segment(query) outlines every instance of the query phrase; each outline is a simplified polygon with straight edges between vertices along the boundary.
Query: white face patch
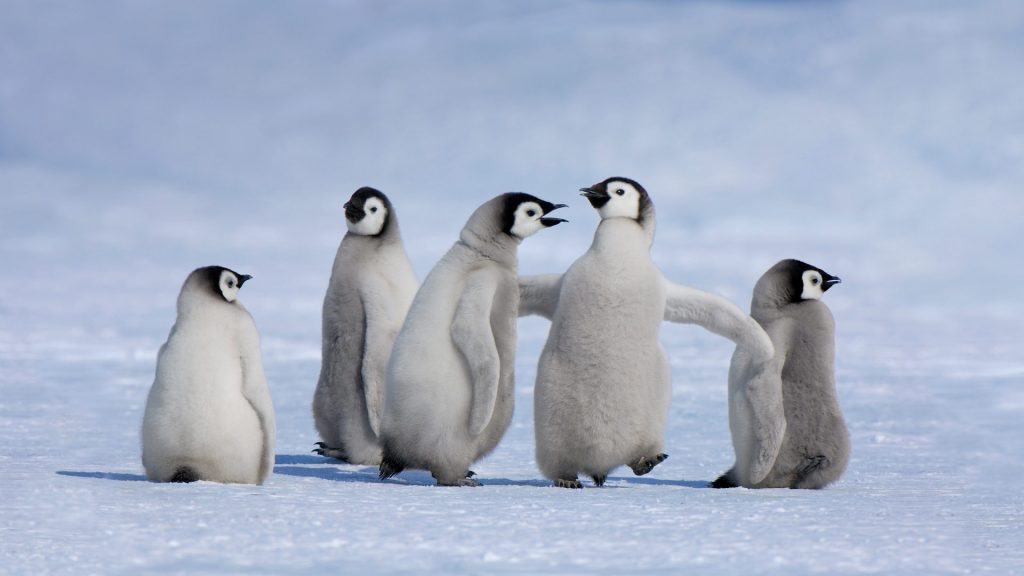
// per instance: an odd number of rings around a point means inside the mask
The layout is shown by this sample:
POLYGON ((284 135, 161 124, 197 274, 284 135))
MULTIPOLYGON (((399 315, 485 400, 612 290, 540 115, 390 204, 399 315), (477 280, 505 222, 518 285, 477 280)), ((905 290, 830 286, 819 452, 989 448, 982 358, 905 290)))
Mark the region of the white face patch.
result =
POLYGON ((348 231, 354 234, 367 236, 371 236, 379 234, 383 228, 387 217, 387 209, 384 203, 380 198, 374 197, 370 197, 364 204, 363 209, 365 213, 364 217, 357 222, 354 223, 346 219, 348 231))
POLYGON ((223 270, 219 280, 219 288, 224 298, 229 302, 233 302, 236 300, 240 285, 239 281, 236 275, 228 270, 223 270))
POLYGON ((513 225, 510 230, 511 234, 521 239, 523 239, 535 233, 545 227, 540 220, 544 214, 542 208, 535 202, 529 201, 519 204, 515 211, 513 225))
POLYGON ((822 297, 824 292, 823 287, 823 279, 820 273, 815 270, 806 270, 802 275, 802 289, 801 298, 805 300, 818 299, 822 297))
POLYGON ((621 217, 635 219, 639 217, 640 200, 641 194, 634 186, 626 182, 614 180, 608 183, 606 189, 610 198, 598 211, 602 219, 621 217))

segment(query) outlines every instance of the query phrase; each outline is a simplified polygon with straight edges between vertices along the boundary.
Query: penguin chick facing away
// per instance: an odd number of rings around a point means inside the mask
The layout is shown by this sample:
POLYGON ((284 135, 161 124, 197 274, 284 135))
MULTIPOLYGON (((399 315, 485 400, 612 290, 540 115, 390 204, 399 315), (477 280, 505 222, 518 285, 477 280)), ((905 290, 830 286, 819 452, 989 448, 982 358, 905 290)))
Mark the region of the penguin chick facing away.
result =
POLYGON ((417 293, 396 341, 387 367, 382 428, 383 460, 380 466, 380 478, 388 478, 407 468, 430 470, 438 485, 476 486, 468 466, 494 449, 512 420, 514 389, 514 361, 519 300, 517 277, 517 247, 522 240, 540 230, 565 221, 546 215, 560 206, 523 193, 505 193, 485 203, 474 212, 460 233, 460 238, 430 272, 417 293))
POLYGON ((344 206, 347 231, 338 248, 323 306, 322 325, 322 365, 312 404, 314 422, 321 439, 315 452, 354 464, 377 465, 381 463, 381 450, 378 438, 386 366, 393 343, 415 294, 417 283, 402 242, 396 213, 387 196, 374 188, 364 187, 357 190, 344 206))
POLYGON ((534 397, 536 456, 541 472, 557 486, 580 489, 579 472, 591 476, 597 486, 602 485, 611 470, 626 464, 638 475, 645 474, 668 456, 661 452, 671 392, 669 367, 658 339, 660 322, 694 323, 734 341, 757 358, 771 358, 773 346, 760 326, 726 298, 667 281, 649 257, 655 228, 655 208, 646 190, 637 181, 615 176, 581 190, 601 217, 591 247, 562 274, 520 277, 521 297, 520 315, 537 314, 553 320, 539 363, 534 397))
POLYGON ((231 483, 262 484, 271 473, 274 460, 275 416, 262 365, 258 332, 250 314, 237 299, 238 291, 250 277, 219 266, 198 268, 188 276, 177 299, 177 319, 158 355, 155 380, 148 396, 142 427, 142 460, 148 479, 160 482, 185 482, 204 480, 231 483))
POLYGON ((734 352, 729 373, 729 420, 736 461, 732 468, 711 484, 718 488, 741 486, 751 488, 822 488, 838 479, 847 465, 850 449, 848 432, 838 403, 835 380, 834 320, 828 308, 820 299, 825 292, 841 280, 818 268, 797 260, 790 259, 778 262, 757 281, 753 293, 751 314, 768 333, 775 347, 775 354, 769 362, 758 361, 739 348, 734 352))

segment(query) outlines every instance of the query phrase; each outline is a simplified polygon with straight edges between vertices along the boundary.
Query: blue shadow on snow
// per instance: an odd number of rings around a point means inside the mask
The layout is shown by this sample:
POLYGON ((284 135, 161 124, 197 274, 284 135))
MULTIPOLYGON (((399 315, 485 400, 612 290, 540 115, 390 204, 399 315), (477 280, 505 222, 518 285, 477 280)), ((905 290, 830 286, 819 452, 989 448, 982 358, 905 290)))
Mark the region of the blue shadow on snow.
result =
POLYGON ((96 472, 66 471, 57 471, 56 474, 64 476, 83 478, 89 478, 110 480, 119 481, 149 481, 144 475, 139 474, 96 472))

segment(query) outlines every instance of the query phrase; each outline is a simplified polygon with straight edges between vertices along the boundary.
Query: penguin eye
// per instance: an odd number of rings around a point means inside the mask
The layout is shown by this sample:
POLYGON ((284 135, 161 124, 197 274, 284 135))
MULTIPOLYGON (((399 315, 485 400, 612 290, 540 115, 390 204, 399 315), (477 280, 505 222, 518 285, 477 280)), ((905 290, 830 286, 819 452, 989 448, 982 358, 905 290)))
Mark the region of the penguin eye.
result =
POLYGON ((532 209, 530 209, 526 211, 527 216, 532 217, 536 215, 536 211, 532 209))
POLYGON ((229 280, 227 283, 228 287, 230 288, 234 288, 235 286, 235 281, 233 280, 229 280))
POLYGON ((614 192, 619 196, 623 196, 625 193, 626 192, 622 189, 618 189, 614 192))
POLYGON ((375 207, 371 207, 370 210, 371 213, 375 213, 377 212, 377 208, 375 207))
POLYGON ((811 279, 811 283, 814 285, 815 285, 819 284, 820 280, 818 277, 814 277, 811 279))

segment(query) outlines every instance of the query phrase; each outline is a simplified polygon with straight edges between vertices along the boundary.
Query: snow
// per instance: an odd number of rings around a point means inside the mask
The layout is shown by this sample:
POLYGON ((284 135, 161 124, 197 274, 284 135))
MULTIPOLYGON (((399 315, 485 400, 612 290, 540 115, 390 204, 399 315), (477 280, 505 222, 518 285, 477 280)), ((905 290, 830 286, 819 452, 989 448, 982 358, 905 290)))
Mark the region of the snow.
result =
POLYGON ((1020 298, 1024 167, 1024 5, 1010 0, 609 2, 328 2, 37 2, 0 1, 0 573, 376 573, 1007 574, 1024 572, 1024 301, 1020 298), (533 461, 532 384, 548 325, 540 319, 521 319, 516 418, 501 446, 474 468, 485 485, 478 489, 439 489, 420 471, 379 483, 372 468, 339 465, 308 453, 316 438, 309 408, 319 366, 319 312, 335 248, 344 231, 341 204, 360 185, 375 185, 394 200, 411 257, 420 279, 449 246, 472 209, 500 191, 523 190, 571 206, 558 214, 571 222, 529 238, 519 250, 522 273, 562 271, 587 247, 598 218, 574 191, 614 174, 635 177, 650 190, 659 211, 653 257, 670 279, 719 292, 746 308, 756 277, 781 257, 804 258, 845 280, 825 297, 837 321, 838 385, 853 444, 852 461, 842 481, 822 491, 710 490, 704 485, 732 463, 724 395, 730 343, 691 327, 665 325, 662 332, 675 386, 664 463, 644 478, 618 469, 603 489, 550 489, 533 461), (175 296, 189 270, 213 262, 256 276, 240 294, 262 331, 264 360, 279 422, 276 472, 265 486, 160 485, 143 481, 138 430, 158 348, 173 322, 175 296))

